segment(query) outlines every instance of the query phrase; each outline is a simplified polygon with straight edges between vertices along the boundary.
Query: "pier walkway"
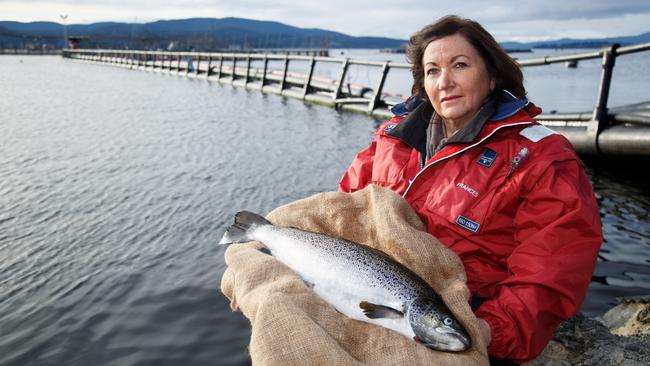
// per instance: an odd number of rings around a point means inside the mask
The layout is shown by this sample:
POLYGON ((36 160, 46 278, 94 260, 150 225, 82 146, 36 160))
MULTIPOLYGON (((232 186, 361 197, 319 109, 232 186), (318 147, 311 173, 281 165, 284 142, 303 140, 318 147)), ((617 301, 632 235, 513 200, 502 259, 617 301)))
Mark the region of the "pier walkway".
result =
MULTIPOLYGON (((345 110, 365 113, 384 119, 392 117, 389 108, 403 100, 400 96, 384 92, 384 85, 389 72, 396 69, 410 70, 410 65, 406 63, 371 61, 315 56, 262 53, 214 53, 114 50, 66 49, 62 54, 64 58, 86 62, 108 64, 138 70, 145 70, 176 74, 194 78, 201 78, 220 83, 296 98, 345 110), (346 76, 350 67, 355 65, 368 68, 379 73, 378 82, 371 86, 346 83, 346 76), (324 63, 338 66, 340 71, 335 80, 313 74, 317 65, 324 63), (301 63, 305 72, 289 72, 290 63, 301 63)), ((637 156, 650 157, 650 102, 612 108, 607 106, 612 75, 616 57, 632 53, 650 50, 650 43, 623 47, 616 45, 592 52, 564 56, 522 60, 517 60, 523 67, 538 66, 562 62, 566 63, 598 58, 602 59, 601 79, 598 96, 593 110, 582 113, 567 113, 542 114, 535 119, 565 135, 572 143, 577 151, 583 154, 617 156, 637 156)))

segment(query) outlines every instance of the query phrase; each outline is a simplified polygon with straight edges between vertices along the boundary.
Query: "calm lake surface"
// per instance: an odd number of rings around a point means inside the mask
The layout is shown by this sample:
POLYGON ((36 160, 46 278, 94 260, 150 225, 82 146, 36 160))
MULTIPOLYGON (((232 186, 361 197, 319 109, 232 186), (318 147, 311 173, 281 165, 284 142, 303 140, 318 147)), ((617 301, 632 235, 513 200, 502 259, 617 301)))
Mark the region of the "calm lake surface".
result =
MULTIPOLYGON (((235 211, 245 209, 265 214, 280 205, 323 191, 335 190, 340 177, 358 150, 366 146, 380 121, 364 116, 227 86, 173 76, 65 61, 58 57, 0 56, 0 365, 243 365, 251 363, 246 350, 250 335, 249 323, 240 313, 232 313, 218 286, 224 269, 223 248, 216 245, 235 211)), ((600 204, 605 238, 596 275, 582 311, 594 317, 608 309, 618 296, 650 294, 650 186, 639 172, 646 167, 590 161, 588 170, 600 204)), ((589 97, 576 97, 565 103, 556 94, 544 95, 545 86, 566 80, 546 80, 538 67, 526 83, 537 100, 549 102, 551 110, 591 110, 596 91, 589 89, 589 97)), ((560 94, 580 95, 588 69, 581 64, 560 94)), ((650 99, 644 80, 621 89, 637 98, 629 103, 650 99)), ((612 96, 612 105, 625 104, 626 97, 612 96)), ((648 56, 637 62, 648 70, 648 56)))

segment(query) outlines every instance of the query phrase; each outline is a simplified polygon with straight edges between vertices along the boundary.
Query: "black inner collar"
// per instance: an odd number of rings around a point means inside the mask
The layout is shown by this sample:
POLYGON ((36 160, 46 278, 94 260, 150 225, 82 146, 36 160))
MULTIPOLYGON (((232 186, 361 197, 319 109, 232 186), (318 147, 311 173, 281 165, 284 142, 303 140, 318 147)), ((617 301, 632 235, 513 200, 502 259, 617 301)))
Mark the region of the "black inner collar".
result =
MULTIPOLYGON (((395 137, 417 150, 422 154, 426 154, 427 135, 426 130, 433 114, 434 110, 430 103, 426 101, 418 106, 412 111, 394 128, 386 133, 389 135, 395 137)), ((480 132, 487 121, 496 109, 496 104, 493 99, 489 99, 481 108, 473 120, 445 141, 444 145, 455 143, 468 143, 473 141, 480 132)))

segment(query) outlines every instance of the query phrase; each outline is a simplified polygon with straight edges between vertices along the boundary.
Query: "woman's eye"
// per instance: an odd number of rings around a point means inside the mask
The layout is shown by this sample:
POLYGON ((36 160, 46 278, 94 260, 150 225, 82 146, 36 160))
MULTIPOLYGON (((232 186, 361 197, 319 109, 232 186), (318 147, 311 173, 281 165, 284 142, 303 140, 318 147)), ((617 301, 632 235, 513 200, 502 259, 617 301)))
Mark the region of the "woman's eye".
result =
POLYGON ((462 62, 459 62, 454 65, 457 68, 464 68, 468 66, 466 63, 462 62))
POLYGON ((431 68, 426 71, 427 76, 428 75, 433 75, 438 73, 438 69, 434 68, 431 68))

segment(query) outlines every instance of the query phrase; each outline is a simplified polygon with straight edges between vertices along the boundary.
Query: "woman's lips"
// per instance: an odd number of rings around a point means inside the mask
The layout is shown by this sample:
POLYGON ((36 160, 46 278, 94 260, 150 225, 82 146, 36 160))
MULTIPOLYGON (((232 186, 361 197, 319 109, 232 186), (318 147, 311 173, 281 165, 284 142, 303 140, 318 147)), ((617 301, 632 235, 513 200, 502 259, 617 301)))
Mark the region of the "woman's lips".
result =
POLYGON ((441 104, 442 103, 455 100, 461 97, 459 96, 448 96, 450 97, 446 97, 441 100, 441 104))

